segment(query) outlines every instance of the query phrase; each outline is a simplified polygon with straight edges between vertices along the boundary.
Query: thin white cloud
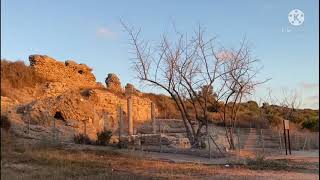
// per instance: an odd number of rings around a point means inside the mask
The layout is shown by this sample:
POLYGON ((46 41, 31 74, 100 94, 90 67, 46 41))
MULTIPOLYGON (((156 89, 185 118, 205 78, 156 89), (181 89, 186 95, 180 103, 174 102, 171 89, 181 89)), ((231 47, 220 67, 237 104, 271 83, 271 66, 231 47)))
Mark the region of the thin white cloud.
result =
POLYGON ((306 97, 304 106, 306 107, 310 107, 315 109, 319 109, 319 94, 315 95, 306 97))
POLYGON ((117 34, 109 29, 108 27, 100 27, 99 29, 98 27, 96 34, 97 32, 97 36, 102 37, 108 38, 112 38, 116 37, 117 34))
POLYGON ((314 83, 302 82, 301 85, 304 89, 315 89, 319 88, 319 84, 318 83, 314 83))
POLYGON ((314 101, 318 102, 319 100, 319 95, 312 95, 314 96, 310 96, 306 99, 309 101, 314 101))

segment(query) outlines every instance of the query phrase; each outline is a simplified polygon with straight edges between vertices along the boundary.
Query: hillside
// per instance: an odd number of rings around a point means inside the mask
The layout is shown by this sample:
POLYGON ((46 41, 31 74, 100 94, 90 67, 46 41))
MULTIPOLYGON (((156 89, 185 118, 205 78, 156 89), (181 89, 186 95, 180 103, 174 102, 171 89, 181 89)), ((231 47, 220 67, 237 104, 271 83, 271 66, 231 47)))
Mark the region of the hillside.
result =
MULTIPOLYGON (((271 127, 276 128, 282 128, 282 120, 285 119, 286 113, 289 110, 276 105, 270 105, 266 103, 260 107, 258 106, 257 102, 253 101, 249 101, 241 103, 238 115, 238 127, 249 128, 267 128, 271 127)), ((305 109, 296 109, 292 111, 292 115, 289 120, 291 121, 293 130, 297 130, 302 131, 306 130, 311 131, 319 131, 319 110, 305 109)), ((174 101, 169 97, 164 95, 160 95, 149 93, 143 95, 149 98, 156 103, 159 110, 159 118, 168 118, 177 119, 181 118, 178 110, 175 105, 174 101)), ((216 108, 208 107, 209 115, 212 123, 223 126, 220 116, 222 112, 223 103, 221 101, 216 108)), ((191 104, 189 107, 191 111, 192 109, 191 104)))
MULTIPOLYGON (((109 74, 104 85, 96 80, 91 68, 83 64, 79 64, 72 60, 68 60, 61 62, 47 56, 37 55, 29 56, 30 66, 26 66, 22 61, 13 62, 5 60, 1 60, 1 114, 5 114, 21 121, 26 121, 22 119, 27 115, 34 125, 48 126, 46 118, 56 118, 61 120, 62 124, 76 132, 81 132, 86 121, 87 130, 93 139, 97 131, 101 130, 107 123, 115 132, 118 126, 117 119, 117 106, 122 104, 125 115, 127 111, 126 98, 131 94, 133 98, 133 116, 136 121, 143 122, 151 119, 150 108, 151 101, 156 104, 157 118, 172 119, 180 119, 180 114, 173 100, 169 96, 149 93, 142 93, 136 89, 133 85, 128 84, 123 88, 118 77, 114 74, 109 74)), ((255 127, 259 128, 276 127, 281 127, 285 114, 284 110, 280 106, 264 104, 261 108, 255 101, 250 101, 242 103, 238 116, 238 127, 255 127)), ((308 109, 295 109, 290 119, 293 124, 292 128, 300 131, 306 130, 319 131, 319 111, 308 109)), ((217 107, 209 107, 209 115, 212 122, 217 125, 224 125, 220 120, 221 107, 221 103, 217 103, 217 107)), ((70 139, 71 134, 65 138, 70 139)))

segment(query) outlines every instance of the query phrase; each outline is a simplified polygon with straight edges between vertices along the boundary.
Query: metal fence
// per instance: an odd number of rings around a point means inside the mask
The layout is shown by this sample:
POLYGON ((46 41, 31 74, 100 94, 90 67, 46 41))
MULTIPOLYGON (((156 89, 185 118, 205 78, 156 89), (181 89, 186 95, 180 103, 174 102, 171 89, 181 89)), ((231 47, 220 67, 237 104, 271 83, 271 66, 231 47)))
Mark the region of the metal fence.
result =
MULTIPOLYGON (((217 142, 216 137, 219 136, 218 139, 225 139, 220 141, 228 142, 227 141, 222 132, 224 131, 224 127, 215 127, 214 131, 220 128, 220 135, 214 135, 210 133, 208 135, 203 137, 203 141, 206 144, 204 148, 199 150, 190 150, 190 145, 183 128, 175 127, 170 127, 170 123, 178 127, 179 120, 157 120, 157 126, 159 127, 155 132, 155 134, 150 133, 140 134, 136 137, 139 138, 140 149, 145 150, 162 152, 181 153, 195 155, 205 157, 219 157, 228 149, 226 144, 222 145, 217 142)), ((254 153, 259 152, 275 154, 285 154, 285 143, 283 131, 279 131, 272 129, 241 128, 237 128, 234 132, 235 151, 249 151, 254 153)), ((319 133, 317 132, 312 133, 310 132, 303 133, 297 132, 292 132, 290 135, 290 147, 292 151, 300 151, 319 150, 319 133)), ((288 138, 287 141, 287 148, 288 146, 288 138)))
MULTIPOLYGON (((236 147, 241 150, 258 151, 273 153, 285 153, 285 140, 284 136, 283 131, 278 131, 271 129, 265 129, 243 128, 237 128, 235 135, 236 143, 236 147)), ((290 146, 291 150, 299 151, 319 149, 319 132, 311 133, 310 132, 304 133, 294 132, 290 134, 290 146)), ((287 143, 287 147, 289 147, 289 142, 286 138, 287 143)))
MULTIPOLYGON (((215 126, 212 131, 221 130, 220 134, 216 134, 211 132, 202 138, 205 143, 204 147, 201 149, 190 149, 191 146, 187 138, 182 120, 178 119, 155 119, 154 115, 152 115, 152 119, 149 124, 144 124, 147 129, 140 128, 140 131, 134 124, 135 130, 132 129, 132 125, 128 127, 128 132, 125 131, 125 122, 123 114, 123 110, 119 107, 119 120, 118 131, 112 135, 118 136, 120 141, 127 142, 128 147, 145 151, 151 151, 186 154, 195 155, 203 157, 220 157, 227 149, 227 145, 221 145, 221 142, 216 142, 217 136, 224 141, 224 127, 215 126)), ((283 131, 269 129, 245 128, 237 128, 234 132, 234 137, 236 150, 243 150, 255 152, 276 153, 284 154, 285 150, 284 136, 283 131)), ((297 132, 291 132, 290 137, 290 145, 292 150, 299 151, 305 151, 319 149, 319 132, 310 133, 310 132, 303 133, 297 132)), ((63 140, 57 127, 56 119, 50 116, 46 113, 45 122, 50 122, 47 126, 51 126, 50 130, 47 133, 53 141, 57 141, 62 142, 63 140)), ((26 131, 28 134, 37 130, 30 123, 30 117, 25 113, 26 131)), ((85 135, 87 132, 87 125, 85 120, 82 127, 78 128, 83 130, 85 135)), ((151 110, 153 114, 155 110, 151 110)))

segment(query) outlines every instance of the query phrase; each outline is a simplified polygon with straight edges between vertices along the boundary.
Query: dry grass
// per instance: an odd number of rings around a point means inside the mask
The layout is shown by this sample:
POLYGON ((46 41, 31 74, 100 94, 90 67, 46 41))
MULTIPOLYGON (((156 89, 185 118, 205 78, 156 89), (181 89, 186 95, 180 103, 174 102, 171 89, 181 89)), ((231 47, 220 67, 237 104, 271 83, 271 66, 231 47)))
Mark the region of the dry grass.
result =
POLYGON ((264 156, 263 155, 259 155, 253 158, 247 158, 245 163, 246 165, 249 169, 258 170, 281 170, 301 172, 311 172, 319 174, 319 163, 317 162, 299 162, 288 159, 268 159, 264 156))
MULTIPOLYGON (((214 179, 265 179, 262 177, 269 177, 274 175, 281 176, 281 174, 286 173, 277 168, 277 173, 268 170, 263 172, 271 174, 261 176, 261 172, 248 169, 248 167, 241 165, 232 164, 229 168, 219 165, 210 166, 194 163, 174 163, 161 160, 156 160, 146 159, 137 155, 119 153, 111 148, 91 150, 87 149, 80 149, 74 148, 68 149, 62 146, 43 146, 41 144, 31 144, 27 141, 18 141, 7 134, 1 140, 1 179, 210 179, 214 177, 214 179)), ((299 173, 297 177, 317 177, 314 170, 308 174, 299 173)))

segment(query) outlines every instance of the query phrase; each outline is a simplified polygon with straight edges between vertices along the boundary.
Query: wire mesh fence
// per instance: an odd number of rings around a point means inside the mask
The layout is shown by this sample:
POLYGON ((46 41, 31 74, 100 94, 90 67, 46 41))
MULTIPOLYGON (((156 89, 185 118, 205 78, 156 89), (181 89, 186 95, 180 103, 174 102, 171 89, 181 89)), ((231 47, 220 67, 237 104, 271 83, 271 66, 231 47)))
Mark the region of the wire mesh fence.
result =
POLYGON ((271 129, 265 129, 243 128, 238 128, 235 134, 236 143, 238 144, 235 146, 242 150, 258 151, 276 153, 281 153, 285 152, 286 142, 289 149, 289 145, 291 150, 301 151, 308 150, 314 150, 319 149, 319 132, 311 133, 312 132, 305 133, 301 133, 295 132, 290 134, 290 140, 285 138, 283 131, 278 131, 271 129), (290 141, 290 146, 289 144, 290 141))
MULTIPOLYGON (((113 127, 118 130, 114 130, 114 136, 118 136, 119 140, 128 142, 129 146, 138 149, 146 151, 151 151, 188 154, 211 158, 212 157, 220 157, 227 149, 226 140, 224 136, 224 127, 212 125, 210 132, 202 137, 201 142, 204 142, 199 149, 192 148, 186 134, 184 125, 182 119, 157 119, 151 120, 149 124, 145 122, 143 127, 138 127, 135 123, 130 129, 129 124, 126 129, 126 119, 123 115, 123 110, 119 109, 118 115, 119 120, 115 120, 118 125, 113 127), (131 134, 128 132, 131 128, 131 134), (215 132, 220 131, 219 134, 215 132)), ((233 133, 236 150, 245 150, 255 152, 278 153, 283 154, 285 151, 285 140, 283 132, 284 131, 271 129, 245 128, 236 128, 233 133)), ((310 133, 291 132, 290 137, 290 146, 291 150, 300 151, 305 151, 319 149, 319 132, 310 133)), ((46 121, 50 127, 50 129, 47 133, 52 141, 57 142, 64 142, 62 133, 70 132, 67 130, 58 130, 66 126, 59 126, 58 122, 55 117, 52 117, 46 112, 46 121)), ((26 128, 27 134, 31 133, 30 130, 35 131, 32 125, 30 125, 30 117, 25 115, 26 128)), ((109 119, 109 115, 105 114, 103 118, 104 122, 103 126, 108 127, 113 126, 109 119)), ((77 128, 84 134, 87 134, 87 125, 85 120, 82 125, 77 128)), ((95 113, 95 119, 98 118, 95 113)))
MULTIPOLYGON (((227 141, 223 135, 224 127, 215 127, 215 130, 220 129, 221 133, 217 135, 210 133, 202 137, 202 141, 206 143, 202 149, 194 150, 190 153, 191 146, 186 136, 186 134, 180 126, 176 124, 180 121, 178 120, 159 120, 158 125, 159 129, 155 130, 156 134, 140 134, 141 143, 142 149, 161 152, 165 152, 184 153, 189 152, 189 154, 207 157, 218 157, 228 149, 226 144, 222 145, 218 143, 227 141), (170 123, 175 125, 170 127, 170 123)), ((283 131, 271 129, 243 128, 238 128, 234 130, 233 137, 235 144, 235 151, 249 151, 255 153, 259 152, 275 154, 285 154, 285 140, 287 144, 287 149, 289 149, 289 139, 284 139, 283 131)), ((310 132, 304 133, 294 132, 290 134, 290 149, 293 151, 300 151, 319 150, 319 133, 317 132, 312 133, 310 132)))

